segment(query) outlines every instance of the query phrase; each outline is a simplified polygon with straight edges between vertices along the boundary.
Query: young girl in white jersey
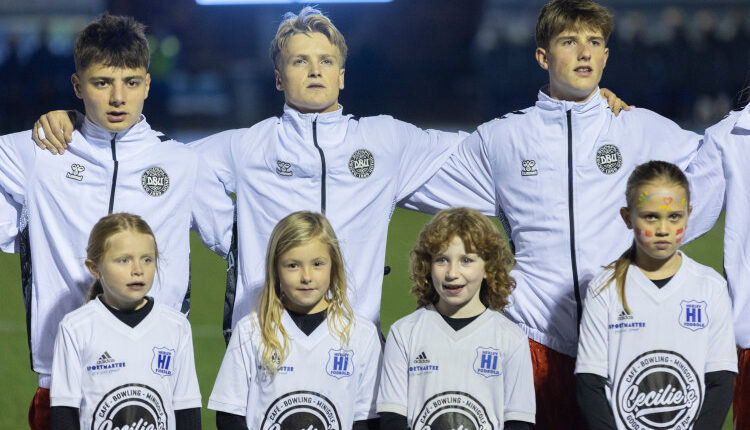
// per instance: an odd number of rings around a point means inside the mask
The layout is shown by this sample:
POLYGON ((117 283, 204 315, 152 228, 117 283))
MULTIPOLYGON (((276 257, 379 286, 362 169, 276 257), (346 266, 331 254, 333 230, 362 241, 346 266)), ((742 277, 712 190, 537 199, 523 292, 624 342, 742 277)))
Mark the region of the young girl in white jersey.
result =
POLYGON ((634 243, 618 260, 606 267, 605 271, 590 282, 581 325, 576 368, 579 405, 590 429, 720 429, 732 400, 732 386, 737 367, 730 303, 725 280, 712 269, 697 263, 678 250, 684 235, 691 209, 688 180, 676 165, 660 161, 651 161, 638 166, 629 177, 626 189, 626 206, 619 210, 627 227, 634 231, 634 243))
POLYGON ((95 279, 88 295, 88 304, 66 315, 60 324, 55 342, 51 386, 51 426, 52 430, 87 429, 133 429, 196 430, 201 428, 200 415, 201 402, 194 362, 190 325, 183 314, 146 296, 152 285, 157 266, 158 251, 154 234, 146 222, 138 216, 125 213, 118 213, 104 217, 95 224, 89 237, 85 264, 95 279))
POLYGON ((340 248, 332 228, 324 215, 302 211, 293 213, 282 219, 274 228, 267 247, 265 282, 261 294, 259 308, 240 320, 233 332, 208 404, 209 408, 217 411, 217 426, 219 430, 249 429, 258 430, 305 429, 356 430, 372 428, 376 424, 375 401, 381 354, 381 345, 375 326, 368 321, 354 316, 348 301, 345 271, 340 248))
POLYGON ((492 429, 530 429, 535 419, 535 402, 532 370, 528 340, 524 333, 501 313, 516 283, 509 274, 513 258, 498 230, 487 217, 471 209, 460 208, 441 211, 424 227, 411 254, 412 292, 417 298, 418 310, 394 323, 387 338, 377 406, 381 419, 381 429, 398 430, 409 428, 413 430, 492 429))

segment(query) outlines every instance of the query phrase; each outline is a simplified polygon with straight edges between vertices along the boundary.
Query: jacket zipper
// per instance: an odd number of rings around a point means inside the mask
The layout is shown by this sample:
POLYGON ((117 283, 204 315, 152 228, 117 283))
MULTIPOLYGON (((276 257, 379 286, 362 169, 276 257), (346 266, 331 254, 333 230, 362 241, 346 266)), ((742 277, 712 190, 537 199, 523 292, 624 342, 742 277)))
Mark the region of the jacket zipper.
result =
POLYGON ((317 138, 317 117, 313 122, 313 141, 314 145, 318 151, 320 156, 322 168, 321 177, 321 213, 325 215, 326 211, 326 163, 324 154, 322 148, 318 145, 317 138))
POLYGON ((110 197, 109 204, 108 214, 112 214, 113 212, 114 199, 115 195, 116 183, 118 171, 118 163, 116 155, 116 148, 115 144, 116 138, 116 133, 111 140, 111 146, 112 158, 114 163, 114 167, 112 181, 110 197))
POLYGON ((580 324, 582 317, 582 303, 577 268, 577 264, 575 238, 574 215, 573 173, 573 146, 571 109, 566 112, 567 119, 568 135, 568 196, 569 216, 570 246, 574 292, 576 302, 577 318, 577 329, 580 330, 580 324))

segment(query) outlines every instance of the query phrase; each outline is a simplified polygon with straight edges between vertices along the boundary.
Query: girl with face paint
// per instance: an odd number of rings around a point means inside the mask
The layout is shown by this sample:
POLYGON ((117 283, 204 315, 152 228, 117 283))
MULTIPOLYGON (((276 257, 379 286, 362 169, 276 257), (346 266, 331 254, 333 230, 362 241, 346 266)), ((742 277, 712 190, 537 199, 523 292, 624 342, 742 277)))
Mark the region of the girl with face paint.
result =
POLYGON ((689 184, 683 172, 676 165, 660 161, 650 161, 636 167, 626 183, 626 206, 619 209, 626 226, 634 232, 633 245, 589 283, 580 330, 576 368, 578 401, 590 429, 669 428, 720 429, 731 403, 733 382, 737 370, 730 302, 725 280, 712 269, 697 263, 679 251, 691 209, 689 184))

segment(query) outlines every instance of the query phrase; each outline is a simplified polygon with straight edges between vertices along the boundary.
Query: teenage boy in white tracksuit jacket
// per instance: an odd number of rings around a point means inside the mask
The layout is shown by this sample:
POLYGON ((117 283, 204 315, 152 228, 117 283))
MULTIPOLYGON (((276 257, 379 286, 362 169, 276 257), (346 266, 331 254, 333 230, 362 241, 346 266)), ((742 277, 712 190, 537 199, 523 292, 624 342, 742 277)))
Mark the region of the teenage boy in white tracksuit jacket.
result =
POLYGON ((750 320, 747 315, 750 310, 750 256, 747 251, 750 244, 750 229, 748 225, 748 214, 750 210, 750 175, 747 170, 750 163, 750 103, 742 109, 732 112, 721 121, 706 130, 703 145, 687 173, 695 192, 691 198, 694 208, 698 205, 706 207, 705 216, 687 231, 692 235, 697 236, 710 229, 717 220, 722 210, 725 210, 724 241, 724 270, 732 300, 735 339, 738 349, 738 362, 739 372, 735 380, 733 415, 735 428, 740 429, 750 428, 750 320))
MULTIPOLYGON (((18 226, 23 289, 33 370, 38 374, 38 388, 28 413, 31 430, 49 429, 51 413, 49 391, 54 339, 63 316, 81 306, 93 279, 84 266, 89 233, 96 222, 107 214, 125 211, 141 215, 153 229, 161 255, 159 273, 151 291, 156 301, 187 313, 189 309, 190 285, 190 228, 195 229, 206 246, 224 256, 231 241, 233 202, 208 176, 196 153, 152 130, 141 113, 149 89, 150 77, 148 73, 149 51, 142 25, 127 17, 116 17, 105 13, 85 28, 76 39, 74 55, 76 71, 71 78, 76 95, 83 100, 87 117, 74 134, 68 151, 60 157, 33 145, 31 130, 0 137, 0 191, 10 196, 24 210, 18 226)), ((12 210, 0 218, 17 216, 12 210)))
POLYGON ((226 191, 237 194, 237 252, 235 258, 230 257, 230 274, 237 273, 228 283, 224 327, 228 339, 231 328, 252 309, 263 281, 266 244, 273 227, 279 220, 293 211, 308 210, 324 213, 334 227, 342 249, 347 272, 350 298, 355 314, 375 322, 379 322, 379 317, 388 223, 397 203, 430 178, 447 159, 462 136, 458 134, 423 130, 385 115, 358 119, 343 114, 338 101, 339 90, 343 89, 346 46, 343 37, 328 19, 315 9, 305 7, 299 16, 291 14, 280 26, 272 46, 277 88, 284 91, 286 103, 282 117, 267 119, 247 129, 231 130, 208 137, 189 145, 198 150, 206 167, 214 172, 226 191))

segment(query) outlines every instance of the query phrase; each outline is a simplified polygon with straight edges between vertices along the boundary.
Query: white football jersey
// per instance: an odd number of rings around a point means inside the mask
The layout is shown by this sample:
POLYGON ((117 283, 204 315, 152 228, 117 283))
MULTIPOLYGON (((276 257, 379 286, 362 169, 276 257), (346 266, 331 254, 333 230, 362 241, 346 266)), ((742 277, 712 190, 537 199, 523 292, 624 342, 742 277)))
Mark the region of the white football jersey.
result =
POLYGON ((247 427, 255 430, 303 429, 350 430, 354 421, 376 418, 375 401, 381 357, 381 344, 374 324, 364 319, 356 318, 348 345, 344 346, 329 332, 327 320, 320 324, 309 336, 300 330, 285 310, 281 322, 288 334, 289 354, 273 379, 260 368, 260 350, 261 334, 256 312, 246 316, 238 322, 233 332, 208 403, 208 408, 246 417, 247 427))
POLYGON ((607 378, 606 394, 611 406, 618 429, 665 429, 682 430, 691 428, 701 408, 705 393, 704 373, 719 371, 737 372, 737 361, 732 324, 732 314, 726 283, 713 269, 699 264, 681 252, 682 266, 666 285, 659 289, 635 264, 628 269, 625 288, 626 298, 631 314, 625 312, 614 284, 599 292, 612 274, 612 270, 606 270, 591 282, 586 299, 580 334, 576 373, 591 373, 607 378))
POLYGON ((420 309, 394 323, 387 338, 377 406, 378 412, 390 412, 406 416, 412 430, 443 430, 462 429, 489 430, 502 429, 506 421, 535 422, 535 399, 531 360, 528 340, 523 331, 499 312, 487 310, 464 328, 455 331, 431 305, 420 309))
POLYGON ((144 429, 176 430, 174 411, 201 407, 201 400, 195 368, 190 325, 185 316, 172 308, 156 303, 151 311, 139 324, 132 328, 122 322, 97 299, 66 315, 60 325, 55 343, 51 385, 51 406, 79 407, 80 429, 144 429))

